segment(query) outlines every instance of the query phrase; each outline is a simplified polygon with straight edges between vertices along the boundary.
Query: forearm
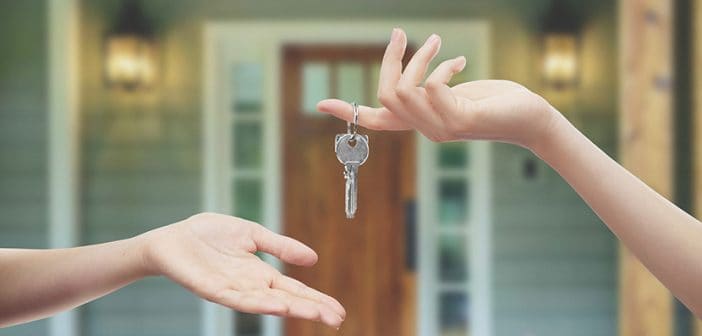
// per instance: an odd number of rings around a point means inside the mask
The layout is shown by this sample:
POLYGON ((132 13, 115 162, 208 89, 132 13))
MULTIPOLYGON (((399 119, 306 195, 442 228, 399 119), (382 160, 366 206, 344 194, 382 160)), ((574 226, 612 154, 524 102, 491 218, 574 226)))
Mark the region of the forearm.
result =
POLYGON ((541 143, 533 148, 534 152, 552 167, 566 180, 614 233, 644 264, 651 272, 698 316, 702 315, 702 288, 698 285, 702 278, 702 224, 653 190, 605 154, 559 114, 550 130, 548 137, 541 143))
POLYGON ((49 316, 60 311, 72 308, 109 293, 147 275, 142 256, 141 236, 135 238, 96 245, 65 249, 41 250, 0 249, 0 327, 16 324, 49 316))

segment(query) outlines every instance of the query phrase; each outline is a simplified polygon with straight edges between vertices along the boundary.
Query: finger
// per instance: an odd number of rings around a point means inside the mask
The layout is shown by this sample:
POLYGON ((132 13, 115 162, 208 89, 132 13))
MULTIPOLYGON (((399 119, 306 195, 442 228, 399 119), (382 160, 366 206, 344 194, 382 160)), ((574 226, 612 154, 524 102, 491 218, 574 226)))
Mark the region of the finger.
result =
POLYGON ((273 288, 274 288, 286 291, 294 295, 315 301, 326 305, 330 308, 343 319, 346 317, 346 312, 344 308, 337 300, 330 296, 314 289, 295 279, 281 274, 279 277, 275 278, 271 286, 273 288))
POLYGON ((422 81, 426 73, 429 64, 439 51, 441 43, 440 37, 433 33, 427 40, 421 48, 417 51, 408 64, 400 79, 398 86, 399 89, 407 89, 417 87, 422 81))
POLYGON ((292 238, 275 233, 260 225, 255 224, 252 236, 258 250, 273 255, 278 258, 287 263, 303 266, 309 266, 313 265, 317 262, 318 257, 315 251, 306 245, 292 238))
POLYGON ((406 34, 400 28, 394 28, 392 34, 391 39, 385 51, 380 69, 378 87, 378 96, 385 100, 392 100, 392 96, 394 96, 394 90, 402 74, 402 59, 406 50, 407 40, 406 34))
POLYGON ((287 314, 289 309, 286 301, 277 296, 271 294, 266 291, 261 291, 243 292, 235 290, 226 290, 208 299, 209 301, 223 305, 238 311, 255 314, 263 314, 282 315, 287 314))
POLYGON ((323 322, 323 323, 335 328, 339 327, 343 321, 343 318, 324 305, 315 301, 294 295, 285 291, 277 289, 270 289, 269 291, 275 296, 286 302, 288 309, 286 313, 280 316, 285 316, 323 322))
MULTIPOLYGON (((406 130, 411 129, 410 125, 386 108, 375 108, 359 105, 359 116, 358 121, 360 125, 366 128, 376 130, 406 130)), ((326 99, 318 103, 317 108, 320 112, 328 113, 342 120, 351 121, 353 118, 353 108, 349 103, 336 99, 326 99)))
POLYGON ((444 61, 440 64, 436 68, 427 78, 426 82, 438 83, 446 85, 451 79, 453 75, 463 70, 466 64, 466 60, 464 56, 461 56, 456 58, 444 61))
POLYGON ((449 60, 443 62, 430 74, 425 83, 425 88, 427 91, 430 102, 439 112, 443 112, 452 110, 456 108, 456 99, 451 89, 447 84, 453 75, 463 70, 466 64, 466 59, 462 56, 457 58, 449 60))

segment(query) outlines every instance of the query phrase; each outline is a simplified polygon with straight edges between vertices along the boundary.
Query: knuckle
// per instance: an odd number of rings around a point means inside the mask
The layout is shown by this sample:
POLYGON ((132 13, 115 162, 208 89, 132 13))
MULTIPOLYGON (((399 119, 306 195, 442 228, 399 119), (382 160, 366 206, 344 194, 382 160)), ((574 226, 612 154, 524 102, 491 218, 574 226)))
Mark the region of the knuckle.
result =
POLYGON ((369 118, 365 121, 366 125, 366 129, 367 128, 375 130, 382 130, 382 125, 378 119, 379 118, 369 118))
POLYGON ((395 93, 390 90, 386 89, 379 89, 378 92, 377 96, 378 100, 381 104, 386 105, 392 104, 394 94, 395 93))
POLYGON ((399 85, 395 90, 398 97, 403 100, 406 100, 410 98, 413 92, 412 87, 405 84, 401 85, 399 85))
POLYGON ((379 101, 381 105, 386 106, 392 105, 395 102, 391 98, 385 95, 379 95, 378 97, 378 101, 379 101))
POLYGON ((443 83, 437 80, 431 79, 426 81, 424 86, 427 91, 431 92, 435 92, 439 90, 443 84, 443 83))

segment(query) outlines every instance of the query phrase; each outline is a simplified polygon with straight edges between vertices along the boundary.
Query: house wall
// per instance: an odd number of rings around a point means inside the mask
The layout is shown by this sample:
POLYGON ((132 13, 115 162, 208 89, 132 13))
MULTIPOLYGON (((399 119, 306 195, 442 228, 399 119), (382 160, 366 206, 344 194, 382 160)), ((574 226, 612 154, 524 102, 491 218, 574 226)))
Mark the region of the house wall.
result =
MULTIPOLYGON (((46 228, 47 204, 47 121, 46 115, 47 99, 46 81, 48 55, 45 41, 47 8, 44 0, 29 0, 25 1, 0 1, 0 76, 0 247, 39 248, 47 246, 46 228)), ((0 335, 45 335, 46 323, 41 321, 22 326, 0 329, 0 335)))
MULTIPOLYGON (((488 19, 492 26, 493 77, 512 79, 539 90, 537 25, 550 1, 489 0, 465 1, 384 1, 302 0, 296 1, 212 0, 208 1, 162 0, 143 1, 158 30, 162 79, 154 90, 129 94, 106 90, 102 76, 102 40, 119 6, 118 0, 91 0, 81 2, 81 114, 83 126, 82 152, 82 243, 92 243, 127 237, 186 217, 200 209, 200 177, 202 25, 207 20, 274 18, 443 18, 488 19)), ((616 245, 610 233, 567 186, 548 168, 539 164, 535 180, 524 179, 522 171, 525 160, 534 159, 526 150, 498 143, 494 147, 494 304, 496 335, 596 335, 610 335, 616 333, 616 245)), ((18 220, 2 224, 1 245, 45 246, 45 102, 45 6, 42 0, 2 2, 2 14, 8 5, 14 15, 0 21, 0 35, 17 45, 28 45, 0 58, 0 85, 1 214, 18 220), (17 182, 28 187, 17 196, 17 182), (17 109, 28 113, 9 113, 17 109)), ((193 335, 199 333, 199 303, 192 295, 162 279, 147 279, 81 308, 84 335, 193 335)), ((615 114, 617 93, 615 4, 607 0, 585 2, 569 1, 574 10, 589 16, 583 35, 583 76, 578 94, 559 108, 583 116, 579 127, 612 154, 615 147, 615 114)))

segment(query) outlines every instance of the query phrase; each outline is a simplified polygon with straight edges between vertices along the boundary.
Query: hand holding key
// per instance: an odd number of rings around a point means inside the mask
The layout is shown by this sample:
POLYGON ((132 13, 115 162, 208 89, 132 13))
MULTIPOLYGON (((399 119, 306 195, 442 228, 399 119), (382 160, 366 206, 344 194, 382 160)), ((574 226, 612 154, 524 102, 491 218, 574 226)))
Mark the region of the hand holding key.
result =
POLYGON ((357 134, 358 116, 358 105, 352 102, 352 107, 354 115, 353 122, 347 122, 347 133, 343 134, 338 134, 335 139, 335 152, 339 161, 344 164, 345 192, 345 212, 348 219, 354 218, 357 209, 358 171, 358 167, 365 163, 369 155, 368 135, 357 134))
MULTIPOLYGON (((464 56, 444 61, 425 79, 429 64, 435 57, 440 49, 441 39, 433 34, 415 54, 404 69, 402 62, 408 39, 402 30, 395 29, 385 52, 380 71, 378 87, 378 97, 383 107, 358 106, 360 125, 373 130, 404 130, 415 129, 431 140, 436 142, 476 139, 498 140, 528 147, 536 146, 552 129, 551 125, 561 116, 542 98, 521 85, 510 81, 498 80, 482 80, 467 82, 451 87, 448 84, 454 74, 462 71, 466 64, 464 56)), ((353 111, 348 103, 335 99, 322 100, 317 106, 320 111, 348 121, 353 119, 353 111)))
MULTIPOLYGON (((407 42, 405 34, 400 29, 395 29, 383 59, 380 74, 378 97, 383 106, 376 108, 360 106, 361 125, 374 130, 404 130, 415 129, 433 141, 445 141, 478 139, 495 140, 517 144, 533 151, 556 171, 576 190, 613 232, 643 263, 669 289, 698 316, 702 318, 702 291, 698 285, 702 279, 702 224, 647 186, 599 149, 543 98, 514 82, 499 80, 481 80, 464 83, 451 87, 447 84, 455 73, 463 70, 467 61, 462 57, 444 61, 424 80, 429 64, 439 50, 440 38, 433 34, 412 58, 403 71, 402 61, 407 42)), ((353 112, 344 101, 329 99, 318 103, 318 110, 346 120, 353 119, 353 112)))

